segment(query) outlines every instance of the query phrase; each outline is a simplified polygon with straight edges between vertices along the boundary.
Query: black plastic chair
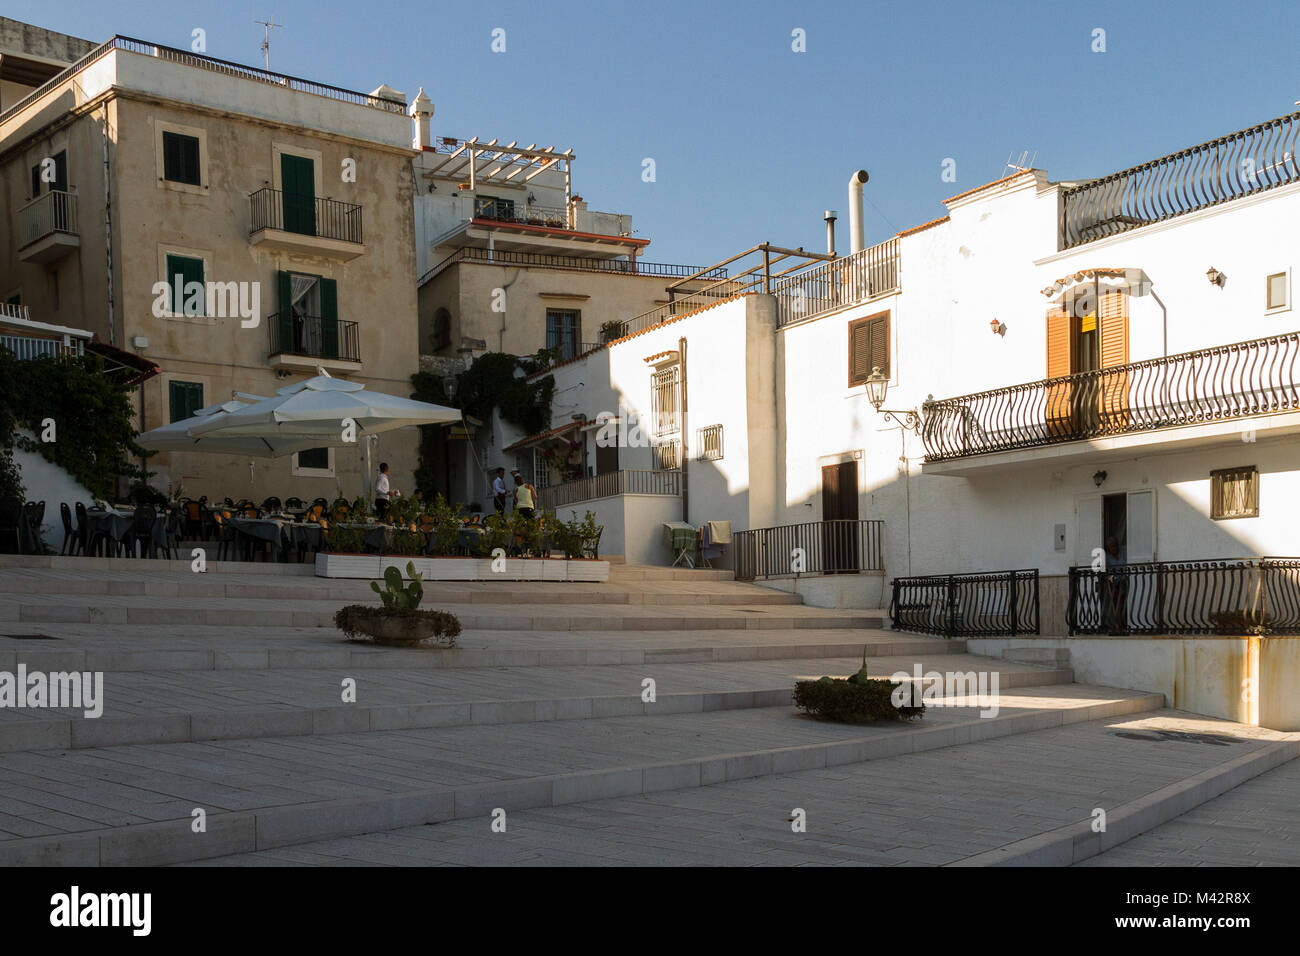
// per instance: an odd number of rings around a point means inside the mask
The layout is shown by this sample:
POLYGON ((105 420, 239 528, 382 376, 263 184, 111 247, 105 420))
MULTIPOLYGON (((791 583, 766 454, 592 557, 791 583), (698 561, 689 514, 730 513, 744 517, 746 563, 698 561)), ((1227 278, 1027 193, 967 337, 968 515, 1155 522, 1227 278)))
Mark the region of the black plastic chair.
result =
POLYGON ((79 552, 83 557, 89 554, 89 526, 86 506, 81 502, 75 502, 75 508, 77 519, 77 527, 76 531, 77 539, 74 550, 70 553, 75 554, 79 552))
POLYGON ((221 513, 213 513, 213 520, 216 531, 215 539, 218 545, 217 560, 227 560, 236 544, 236 540, 234 528, 229 522, 225 514, 221 513))
POLYGON ((41 519, 44 509, 44 502, 28 501, 22 505, 21 516, 22 527, 26 530, 30 543, 31 553, 41 553, 41 519))
POLYGON ((136 508, 127 538, 128 551, 132 556, 136 556, 136 544, 140 542, 139 555, 142 559, 147 553, 150 558, 157 557, 153 536, 153 530, 157 515, 153 505, 141 505, 136 508))
POLYGON ((285 500, 284 505, 285 509, 292 511, 300 511, 305 509, 305 505, 302 499, 295 496, 285 500))
POLYGON ((24 517, 24 509, 23 504, 18 498, 12 497, 0 498, 0 553, 7 553, 18 554, 22 553, 20 530, 20 523, 24 517))
POLYGON ((270 496, 264 500, 260 507, 264 513, 277 513, 281 510, 283 506, 280 498, 275 496, 270 496))
POLYGON ((202 503, 193 499, 187 498, 180 501, 180 507, 183 513, 183 521, 184 533, 188 535, 195 540, 201 540, 205 534, 202 503))
POLYGON ((65 536, 59 554, 66 555, 74 553, 79 539, 78 534, 73 525, 71 509, 67 502, 60 502, 60 514, 65 536))

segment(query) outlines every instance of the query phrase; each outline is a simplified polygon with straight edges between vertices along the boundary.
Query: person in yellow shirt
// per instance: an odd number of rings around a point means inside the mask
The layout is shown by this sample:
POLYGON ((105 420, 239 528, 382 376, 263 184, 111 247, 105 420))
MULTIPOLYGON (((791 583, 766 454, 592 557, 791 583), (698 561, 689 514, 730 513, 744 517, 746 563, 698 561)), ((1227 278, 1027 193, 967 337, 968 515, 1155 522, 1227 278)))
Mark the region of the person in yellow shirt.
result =
POLYGON ((514 478, 515 482, 514 497, 515 511, 528 518, 532 518, 535 513, 536 492, 533 486, 525 481, 520 474, 515 474, 514 478))

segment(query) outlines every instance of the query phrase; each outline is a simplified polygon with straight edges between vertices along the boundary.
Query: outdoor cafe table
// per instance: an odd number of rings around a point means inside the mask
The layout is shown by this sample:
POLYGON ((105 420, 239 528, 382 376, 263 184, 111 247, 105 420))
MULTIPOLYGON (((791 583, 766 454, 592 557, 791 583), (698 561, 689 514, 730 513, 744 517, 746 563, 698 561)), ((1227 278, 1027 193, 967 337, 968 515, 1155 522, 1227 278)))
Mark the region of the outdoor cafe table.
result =
MULTIPOLYGON (((121 544, 129 535, 134 523, 134 511, 114 509, 88 509, 86 513, 88 527, 87 544, 98 534, 103 533, 112 541, 121 544)), ((166 531, 167 513, 158 510, 151 531, 152 545, 158 549, 166 549, 168 545, 166 531)))
POLYGON ((231 526, 238 532, 256 540, 270 543, 275 547, 278 560, 287 560, 288 552, 299 548, 312 548, 319 550, 323 548, 324 540, 321 525, 310 522, 298 522, 282 518, 270 517, 255 519, 231 517, 231 526))

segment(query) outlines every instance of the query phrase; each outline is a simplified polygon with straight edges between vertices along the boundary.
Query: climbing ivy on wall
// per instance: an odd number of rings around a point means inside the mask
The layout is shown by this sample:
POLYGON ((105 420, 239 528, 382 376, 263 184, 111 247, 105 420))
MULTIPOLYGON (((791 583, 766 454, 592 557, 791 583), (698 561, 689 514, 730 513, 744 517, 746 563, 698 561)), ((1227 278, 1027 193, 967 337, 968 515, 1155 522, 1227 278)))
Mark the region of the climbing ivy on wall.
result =
MULTIPOLYGON (((9 350, 0 347, 0 496, 24 497, 24 489, 11 453, 15 447, 36 453, 65 470, 95 496, 107 500, 114 497, 119 476, 138 481, 146 478, 134 460, 147 454, 135 444, 132 401, 133 388, 125 386, 104 373, 102 360, 95 356, 58 360, 48 357, 32 360, 18 360, 9 350), (35 439, 18 434, 20 428, 33 434, 35 439), (41 441, 43 435, 51 435, 53 441, 41 441)), ((25 489, 32 496, 40 497, 40 489, 25 489)))

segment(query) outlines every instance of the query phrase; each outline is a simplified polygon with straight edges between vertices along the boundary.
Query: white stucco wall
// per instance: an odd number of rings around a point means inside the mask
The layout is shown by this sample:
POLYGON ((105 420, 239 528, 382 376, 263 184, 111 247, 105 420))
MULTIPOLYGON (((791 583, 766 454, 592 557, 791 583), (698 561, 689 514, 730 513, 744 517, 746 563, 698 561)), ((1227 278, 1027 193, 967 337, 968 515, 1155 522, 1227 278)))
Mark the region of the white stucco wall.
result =
MULTIPOLYGON (((93 495, 62 468, 50 462, 39 454, 15 448, 13 454, 25 492, 25 499, 31 501, 45 500, 46 505, 41 534, 42 540, 46 546, 57 552, 62 548, 64 536, 59 506, 60 502, 67 502, 73 513, 73 521, 75 526, 75 502, 81 502, 89 507, 94 503, 93 495)), ((30 433, 19 431, 20 435, 32 438, 30 433)))

